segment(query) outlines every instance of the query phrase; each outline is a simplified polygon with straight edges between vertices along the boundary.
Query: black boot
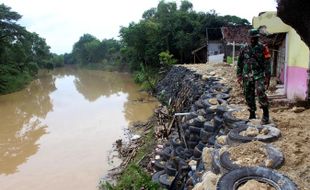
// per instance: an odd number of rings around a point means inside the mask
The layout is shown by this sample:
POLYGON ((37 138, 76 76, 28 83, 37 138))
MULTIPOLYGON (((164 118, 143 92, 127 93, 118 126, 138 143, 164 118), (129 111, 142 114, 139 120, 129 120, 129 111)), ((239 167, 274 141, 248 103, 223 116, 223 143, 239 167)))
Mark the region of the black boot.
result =
POLYGON ((263 108, 263 112, 262 123, 263 125, 268 124, 270 123, 269 116, 269 109, 266 107, 263 108))
POLYGON ((249 110, 250 114, 249 119, 256 119, 256 116, 255 111, 249 110))

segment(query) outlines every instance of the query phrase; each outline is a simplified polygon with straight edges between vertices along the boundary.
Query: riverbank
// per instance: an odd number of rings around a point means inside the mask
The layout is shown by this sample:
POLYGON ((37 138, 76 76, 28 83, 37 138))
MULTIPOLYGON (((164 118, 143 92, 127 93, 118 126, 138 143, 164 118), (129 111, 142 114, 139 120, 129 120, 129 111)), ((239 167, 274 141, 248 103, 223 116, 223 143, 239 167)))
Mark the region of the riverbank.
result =
MULTIPOLYGON (((158 97, 168 108, 170 114, 178 112, 187 112, 193 110, 193 105, 197 105, 197 101, 202 95, 204 91, 206 80, 216 78, 227 87, 231 87, 230 98, 226 101, 230 104, 234 104, 246 109, 243 98, 242 91, 236 82, 234 66, 226 64, 199 64, 193 65, 175 66, 157 86, 158 97)), ((310 135, 309 132, 309 120, 310 112, 308 107, 301 107, 293 103, 282 103, 280 104, 276 101, 272 100, 271 113, 271 117, 274 122, 281 131, 282 135, 279 139, 271 144, 280 148, 284 155, 285 161, 278 171, 286 175, 296 183, 300 189, 305 190, 310 184, 310 178, 309 174, 310 164, 306 160, 306 155, 310 153, 308 148, 310 135)), ((149 158, 147 167, 139 166, 150 174, 154 174, 154 162, 158 153, 158 149, 163 148, 167 142, 167 138, 161 137, 156 139, 157 146, 153 148, 153 152, 148 154, 155 156, 149 158)), ((165 127, 155 124, 154 129, 155 133, 165 127)), ((173 117, 170 117, 166 125, 169 127, 173 117)), ((262 114, 260 111, 257 114, 260 118, 262 114)), ((144 187, 142 183, 139 187, 144 187)), ((135 181, 129 181, 131 184, 135 181)))

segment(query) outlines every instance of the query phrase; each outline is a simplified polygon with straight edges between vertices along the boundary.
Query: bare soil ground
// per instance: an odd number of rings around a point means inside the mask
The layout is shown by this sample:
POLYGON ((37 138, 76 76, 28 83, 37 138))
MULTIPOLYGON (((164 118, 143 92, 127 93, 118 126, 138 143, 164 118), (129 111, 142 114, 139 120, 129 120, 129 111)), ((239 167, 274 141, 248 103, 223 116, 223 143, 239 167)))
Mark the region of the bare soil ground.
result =
MULTIPOLYGON (((282 173, 286 175, 296 183, 301 190, 307 190, 310 186, 310 110, 308 106, 304 105, 281 102, 276 100, 270 100, 271 103, 270 114, 273 121, 281 131, 282 136, 275 142, 273 144, 281 149, 285 158, 285 164, 278 170, 282 173)), ((219 77, 223 78, 222 82, 232 87, 230 103, 233 104, 237 104, 245 106, 245 102, 240 85, 236 81, 236 66, 223 63, 219 64, 201 64, 185 65, 185 67, 195 71, 203 76, 203 78, 214 77, 219 77)), ((268 94, 272 94, 272 92, 275 88, 275 84, 272 82, 268 92, 268 94)), ((262 112, 258 106, 257 116, 261 118, 262 112)))

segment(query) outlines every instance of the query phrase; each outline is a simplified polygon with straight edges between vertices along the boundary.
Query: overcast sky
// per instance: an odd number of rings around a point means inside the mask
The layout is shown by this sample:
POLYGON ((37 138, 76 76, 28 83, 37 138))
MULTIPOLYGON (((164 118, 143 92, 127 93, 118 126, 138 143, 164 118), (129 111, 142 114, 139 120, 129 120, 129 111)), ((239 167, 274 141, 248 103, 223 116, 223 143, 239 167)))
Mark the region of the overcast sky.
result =
MULTIPOLYGON (((141 19, 144 11, 157 6, 159 0, 71 0, 2 0, 1 2, 10 7, 23 16, 19 24, 26 27, 28 31, 39 33, 40 37, 45 38, 48 45, 51 46, 51 52, 60 54, 71 52, 73 44, 78 41, 81 36, 86 33, 92 34, 100 40, 105 39, 114 38, 118 39, 120 26, 127 26, 132 21, 137 22, 141 19)), ((276 4, 275 0, 190 0, 193 5, 193 10, 198 11, 207 12, 213 9, 221 15, 234 15, 247 19, 251 22, 253 17, 264 11, 276 11, 276 4)), ((180 0, 175 0, 179 4, 180 0)))

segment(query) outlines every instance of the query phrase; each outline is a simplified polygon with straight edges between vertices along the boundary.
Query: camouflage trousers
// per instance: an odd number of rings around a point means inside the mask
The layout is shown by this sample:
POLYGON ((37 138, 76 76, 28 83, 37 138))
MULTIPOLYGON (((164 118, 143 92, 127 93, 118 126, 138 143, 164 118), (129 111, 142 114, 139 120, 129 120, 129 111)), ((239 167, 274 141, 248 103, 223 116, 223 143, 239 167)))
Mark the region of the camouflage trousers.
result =
POLYGON ((255 80, 249 80, 244 78, 243 81, 243 92, 248 106, 250 111, 256 111, 255 90, 258 98, 258 102, 259 102, 261 108, 269 108, 269 104, 267 94, 266 96, 266 91, 264 82, 264 78, 262 78, 255 80))

